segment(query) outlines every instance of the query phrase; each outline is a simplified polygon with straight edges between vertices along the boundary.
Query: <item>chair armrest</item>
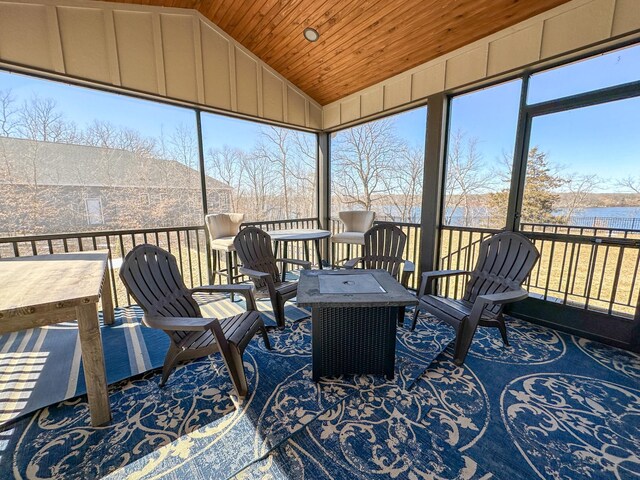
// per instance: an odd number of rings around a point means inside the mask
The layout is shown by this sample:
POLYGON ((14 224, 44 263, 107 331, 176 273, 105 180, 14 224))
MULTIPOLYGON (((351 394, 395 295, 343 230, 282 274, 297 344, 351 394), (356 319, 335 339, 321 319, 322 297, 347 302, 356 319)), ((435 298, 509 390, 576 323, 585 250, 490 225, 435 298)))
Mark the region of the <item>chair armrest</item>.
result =
POLYGON ((155 316, 144 314, 142 320, 145 325, 151 328, 155 328, 163 330, 176 331, 201 331, 210 330, 218 320, 214 318, 182 317, 171 317, 155 316))
POLYGON ((475 332, 475 328, 480 320, 486 307, 490 305, 511 303, 522 300, 528 297, 528 292, 521 288, 520 289, 501 293, 478 296, 474 302, 471 312, 469 315, 469 321, 475 332))
POLYGON ((357 258, 350 259, 346 261, 342 266, 346 269, 354 269, 358 263, 362 261, 362 257, 355 257, 357 258))
POLYGON ((428 293, 431 294, 431 281, 440 278, 461 275, 465 274, 469 274, 471 272, 464 270, 442 270, 436 271, 423 272, 420 285, 418 296, 419 298, 423 296, 428 293))
POLYGON ((529 294, 525 289, 520 288, 518 290, 479 296, 477 297, 476 302, 481 301, 487 304, 505 304, 523 300, 527 298, 529 294))
POLYGON ((239 272, 250 277, 255 277, 260 279, 264 279, 272 277, 271 276, 271 274, 246 268, 247 267, 239 267, 239 272))
POLYGON ((403 270, 404 272, 408 272, 409 274, 413 274, 415 271, 415 267, 414 263, 408 260, 404 260, 404 265, 403 270))
POLYGON ((298 265, 303 267, 303 269, 307 270, 311 269, 311 262, 306 261, 302 260, 292 259, 287 259, 281 258, 276 260, 276 261, 288 264, 298 265))
MULTIPOLYGON (((250 277, 251 278, 263 281, 266 283, 269 292, 270 298, 275 298, 276 294, 275 286, 273 278, 271 274, 266 272, 262 272, 250 269, 243 267, 239 267, 239 272, 250 277)), ((248 310, 252 309, 255 310, 255 301, 252 308, 247 303, 247 308, 248 310)))
POLYGON ((471 272, 464 270, 441 270, 439 271, 434 271, 424 272, 422 275, 422 281, 433 279, 466 274, 471 272))
POLYGON ((401 282, 402 286, 407 289, 409 288, 409 280, 411 276, 415 271, 415 266, 412 261, 404 260, 403 271, 402 270, 401 282))
POLYGON ((190 290, 193 293, 236 293, 241 294, 246 291, 252 291, 253 286, 246 284, 234 284, 228 285, 207 285, 194 288, 190 290))
POLYGON ((251 285, 243 284, 239 285, 235 284, 229 285, 210 285, 198 287, 191 289, 191 293, 233 293, 243 295, 246 301, 247 311, 255 310, 256 308, 255 300, 253 292, 253 288, 251 285))

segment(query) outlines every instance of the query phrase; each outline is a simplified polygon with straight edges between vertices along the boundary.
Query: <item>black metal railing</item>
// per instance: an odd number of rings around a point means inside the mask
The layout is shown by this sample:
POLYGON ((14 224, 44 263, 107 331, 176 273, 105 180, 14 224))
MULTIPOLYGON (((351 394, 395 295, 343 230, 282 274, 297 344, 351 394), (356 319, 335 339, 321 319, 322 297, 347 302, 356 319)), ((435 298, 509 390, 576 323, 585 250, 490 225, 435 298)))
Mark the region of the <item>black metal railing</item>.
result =
MULTIPOLYGON (((533 224, 524 224, 522 230, 539 249, 541 256, 526 283, 531 294, 545 300, 629 318, 634 317, 640 298, 640 232, 622 229, 606 229, 577 226, 564 226, 533 224)), ((444 269, 472 269, 476 261, 480 242, 499 230, 447 226, 442 228, 440 266, 444 269)), ((440 292, 460 296, 464 287, 464 280, 448 280, 440 283, 440 292)))
MULTIPOLYGON (((537 224, 522 224, 522 231, 533 240, 542 255, 527 282, 527 287, 532 294, 546 300, 625 317, 633 317, 640 299, 640 231, 627 229, 537 224)), ((124 257, 138 243, 151 243, 171 251, 176 257, 186 284, 191 287, 209 283, 211 267, 206 231, 203 225, 171 228, 139 229, 12 237, 0 238, 0 258, 105 249, 109 251, 109 266, 112 272, 112 287, 115 305, 129 305, 131 301, 117 274, 124 257)), ((500 230, 485 228, 446 226, 441 228, 439 268, 471 270, 476 263, 480 242, 500 230)), ((408 236, 404 257, 418 266, 420 261, 420 239, 421 229, 419 224, 395 222, 408 236)), ((278 230, 296 228, 319 228, 318 218, 304 218, 261 222, 249 222, 244 225, 254 225, 267 230, 278 230)), ((440 292, 460 296, 464 288, 464 279, 459 278, 444 280, 439 286, 440 292)), ((304 259, 306 253, 302 242, 291 242, 287 254, 291 258, 304 259)), ((331 262, 347 258, 346 245, 338 244, 331 262)), ((331 219, 330 229, 333 234, 343 231, 343 225, 338 219, 331 219)), ((411 288, 418 288, 420 278, 416 275, 411 280, 411 288)), ((361 254, 358 248, 352 248, 351 257, 361 254)), ((316 252, 311 249, 312 262, 317 263, 316 252)))
MULTIPOLYGON (((135 246, 142 243, 148 243, 160 246, 174 254, 186 285, 190 288, 210 283, 211 273, 211 258, 209 253, 207 233, 204 226, 189 226, 185 227, 118 230, 110 231, 36 235, 0 238, 0 258, 4 258, 84 251, 109 250, 109 267, 112 274, 112 293, 115 306, 131 305, 132 301, 118 275, 119 268, 128 252, 135 246)), ((306 219, 284 220, 264 222, 249 222, 267 230, 276 230, 292 228, 317 228, 319 219, 306 219)), ((287 257, 300 259, 304 259, 304 250, 300 242, 292 242, 287 257)))
POLYGON ((167 250, 175 255, 181 272, 187 286, 191 287, 208 283, 207 243, 206 232, 203 226, 124 230, 10 237, 0 238, 0 258, 98 250, 109 250, 109 267, 112 274, 112 292, 115 306, 130 305, 132 300, 128 295, 118 275, 119 268, 128 252, 135 246, 142 243, 151 243, 167 250))

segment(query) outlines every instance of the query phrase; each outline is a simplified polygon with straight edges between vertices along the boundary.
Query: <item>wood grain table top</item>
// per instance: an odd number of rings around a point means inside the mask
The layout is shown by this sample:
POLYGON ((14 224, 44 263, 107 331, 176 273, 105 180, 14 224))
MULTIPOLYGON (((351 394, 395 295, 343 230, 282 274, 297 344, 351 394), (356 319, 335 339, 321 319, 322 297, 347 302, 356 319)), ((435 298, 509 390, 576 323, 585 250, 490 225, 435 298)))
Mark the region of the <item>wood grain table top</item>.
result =
POLYGON ((43 255, 28 257, 19 257, 0 260, 0 318, 28 314, 33 307, 44 307, 50 305, 58 307, 72 307, 83 304, 96 303, 99 299, 108 259, 108 251, 98 251, 43 255))

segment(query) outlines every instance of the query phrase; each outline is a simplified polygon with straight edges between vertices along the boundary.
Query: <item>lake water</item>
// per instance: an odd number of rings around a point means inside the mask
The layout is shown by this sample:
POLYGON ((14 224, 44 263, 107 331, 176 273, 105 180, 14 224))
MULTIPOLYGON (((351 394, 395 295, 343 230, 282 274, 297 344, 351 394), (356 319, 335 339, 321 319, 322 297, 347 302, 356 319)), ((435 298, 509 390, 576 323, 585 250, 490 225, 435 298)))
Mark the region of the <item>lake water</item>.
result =
MULTIPOLYGON (((572 216, 570 224, 580 226, 595 226, 602 227, 640 230, 640 206, 634 206, 630 207, 594 207, 581 209, 572 216)), ((478 219, 478 226, 485 226, 488 222, 488 213, 483 209, 478 209, 472 216, 478 219)), ((463 212, 460 208, 460 212, 456 212, 452 215, 450 225, 459 226, 463 224, 463 212)), ((397 218, 396 209, 392 206, 385 206, 383 209, 385 214, 390 217, 397 218)), ((420 216, 420 207, 416 206, 411 211, 412 221, 419 222, 420 216)), ((563 213, 561 209, 556 212, 559 216, 563 213)))

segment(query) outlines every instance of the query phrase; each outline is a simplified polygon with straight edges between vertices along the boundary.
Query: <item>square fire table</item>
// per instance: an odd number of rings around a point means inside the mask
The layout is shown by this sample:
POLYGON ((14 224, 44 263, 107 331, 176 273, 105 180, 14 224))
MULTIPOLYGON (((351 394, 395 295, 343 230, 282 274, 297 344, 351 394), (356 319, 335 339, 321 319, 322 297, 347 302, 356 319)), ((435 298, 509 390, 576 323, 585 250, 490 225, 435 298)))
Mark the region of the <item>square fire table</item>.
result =
POLYGON ((297 303, 303 307, 312 307, 312 350, 313 378, 316 382, 320 377, 344 374, 384 374, 389 380, 394 377, 397 322, 404 317, 405 306, 418 305, 417 298, 411 294, 387 272, 383 270, 315 271, 301 270, 298 286, 297 303))

